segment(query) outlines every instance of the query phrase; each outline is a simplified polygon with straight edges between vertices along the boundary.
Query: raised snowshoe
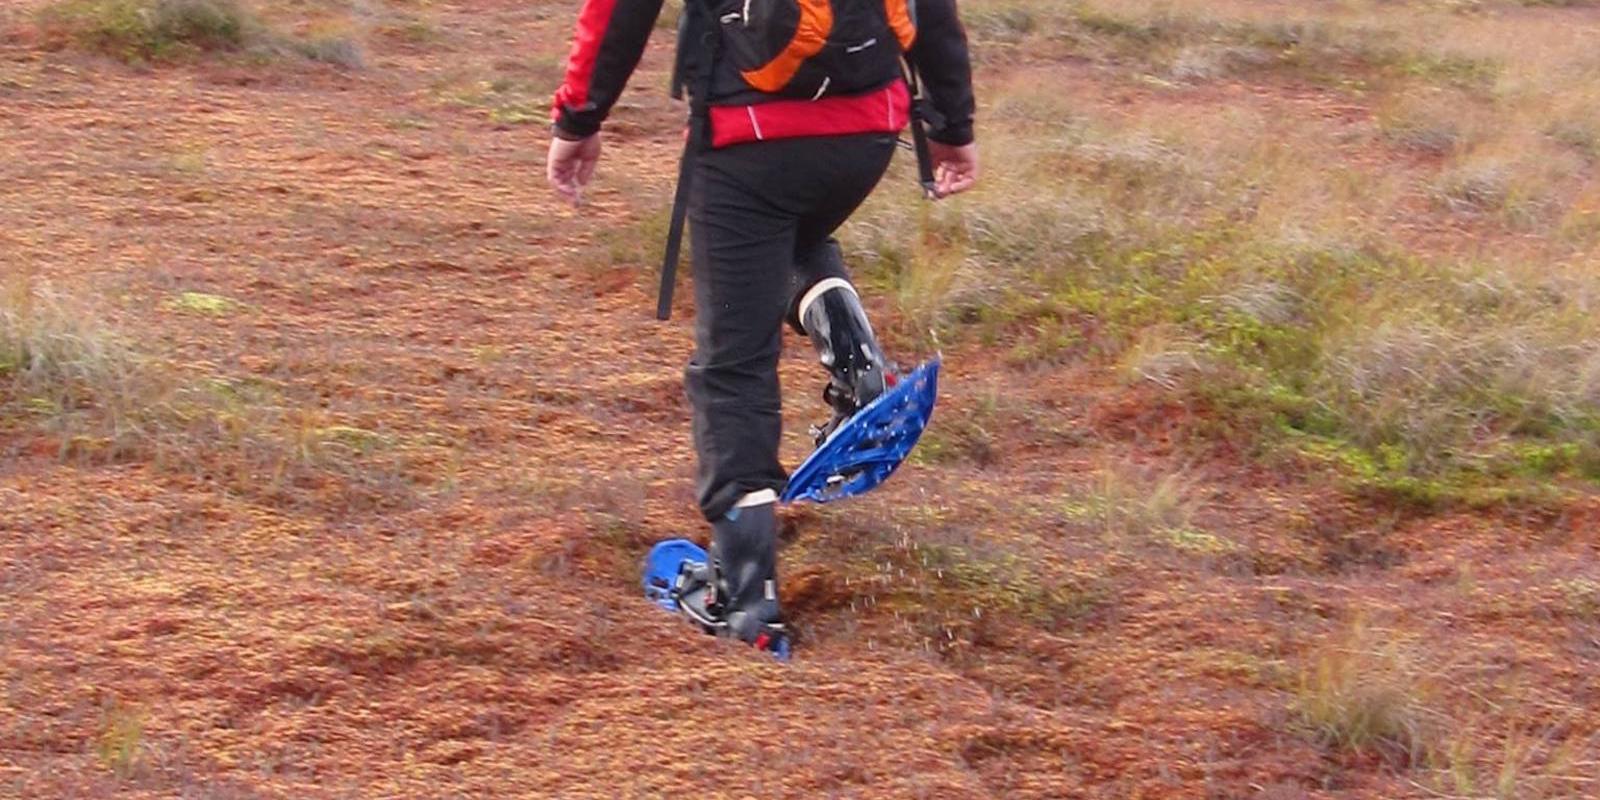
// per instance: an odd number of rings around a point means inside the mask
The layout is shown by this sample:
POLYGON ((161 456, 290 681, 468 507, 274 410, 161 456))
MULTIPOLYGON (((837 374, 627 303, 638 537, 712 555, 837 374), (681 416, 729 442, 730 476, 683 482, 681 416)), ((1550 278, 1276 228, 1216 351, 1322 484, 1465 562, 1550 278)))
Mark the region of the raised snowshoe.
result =
POLYGON ((909 454, 928 423, 937 394, 938 359, 931 360, 906 374, 883 354, 854 288, 841 278, 821 280, 802 297, 797 310, 797 321, 815 345, 819 361, 831 374, 822 397, 835 413, 827 423, 811 428, 817 448, 793 474, 781 499, 786 502, 804 499, 823 503, 863 493, 883 482, 909 454))

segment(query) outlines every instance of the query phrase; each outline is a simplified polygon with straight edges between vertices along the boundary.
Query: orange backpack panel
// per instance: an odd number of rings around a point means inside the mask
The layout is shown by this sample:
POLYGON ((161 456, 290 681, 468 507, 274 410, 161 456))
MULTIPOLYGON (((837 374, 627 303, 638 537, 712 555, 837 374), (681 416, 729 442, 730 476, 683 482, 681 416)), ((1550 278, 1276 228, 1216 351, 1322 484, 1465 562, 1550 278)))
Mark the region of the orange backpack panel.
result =
POLYGON ((724 45, 723 49, 750 88, 770 94, 816 99, 826 95, 848 94, 880 88, 900 75, 899 57, 912 46, 916 35, 914 0, 718 0, 714 6, 724 45))

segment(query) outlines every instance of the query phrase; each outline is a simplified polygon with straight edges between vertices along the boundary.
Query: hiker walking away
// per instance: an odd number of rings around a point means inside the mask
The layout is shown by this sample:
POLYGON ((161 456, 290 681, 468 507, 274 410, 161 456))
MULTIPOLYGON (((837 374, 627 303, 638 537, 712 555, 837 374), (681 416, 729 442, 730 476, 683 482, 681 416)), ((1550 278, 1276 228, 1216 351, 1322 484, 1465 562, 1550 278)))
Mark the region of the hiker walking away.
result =
MULTIPOLYGON (((713 532, 708 573, 714 629, 768 649, 786 640, 776 592, 776 502, 788 476, 778 461, 781 421, 778 367, 784 323, 810 338, 830 376, 823 395, 835 411, 829 430, 894 384, 896 369, 881 351, 849 277, 834 233, 882 178, 914 108, 902 58, 915 67, 928 102, 916 106, 927 123, 930 196, 943 197, 969 189, 978 176, 970 59, 955 0, 686 0, 675 89, 687 85, 692 110, 688 150, 688 212, 696 318, 694 353, 685 371, 697 460, 698 503, 713 532)), ((583 0, 564 82, 554 97, 554 134, 548 157, 548 180, 557 192, 576 204, 590 181, 601 153, 601 126, 641 57, 663 0, 583 0)))

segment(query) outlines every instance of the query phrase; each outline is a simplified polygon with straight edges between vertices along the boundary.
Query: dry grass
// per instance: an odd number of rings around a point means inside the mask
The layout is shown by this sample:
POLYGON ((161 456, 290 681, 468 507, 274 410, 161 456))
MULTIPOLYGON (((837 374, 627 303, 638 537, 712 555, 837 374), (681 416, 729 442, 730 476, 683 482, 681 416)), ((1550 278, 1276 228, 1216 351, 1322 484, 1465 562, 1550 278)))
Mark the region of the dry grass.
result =
MULTIPOLYGON (((11 482, 0 486, 2 630, 0 740, 23 796, 228 795, 490 796, 528 785, 552 795, 710 790, 765 796, 1583 797, 1593 794, 1596 591, 1587 552, 1593 500, 1509 513, 1414 513, 1360 500, 1304 460, 1321 458, 1360 482, 1430 496, 1464 483, 1577 483, 1586 461, 1596 231, 1582 53, 1559 42, 1522 54, 1481 34, 1552 36, 1505 5, 973 2, 989 175, 974 195, 932 206, 899 174, 848 234, 893 353, 943 345, 950 379, 929 439, 889 486, 844 506, 786 509, 780 587, 802 643, 785 667, 692 634, 640 602, 637 560, 658 537, 701 537, 676 366, 689 350, 684 330, 647 319, 662 218, 680 117, 657 105, 665 47, 648 55, 606 186, 579 212, 529 187, 527 133, 495 130, 531 115, 565 52, 570 16, 543 4, 406 4, 439 34, 385 33, 382 76, 310 72, 264 90, 198 74, 143 75, 99 60, 26 53, 0 67, 0 92, 26 109, 8 146, 18 220, 0 245, 56 282, 21 285, 9 303, 0 419, 11 482), (681 721, 700 713, 752 722, 752 743, 789 737, 773 770, 748 770, 735 758, 696 761, 717 735, 681 721), (451 454, 447 491, 417 491, 401 509, 350 509, 350 490, 408 489, 407 460, 425 441, 451 454), (1503 201, 1459 210, 1440 198, 1449 176, 1483 167, 1501 172, 1503 201), (91 278, 126 292, 108 308, 89 302, 91 278), (1342 631, 1362 611, 1383 621, 1356 635, 1342 631), (216 113, 191 113, 196 77, 216 113)), ((810 357, 792 351, 783 368, 792 399, 817 377, 810 357)), ((313 1, 260 6, 268 23, 338 11, 313 1)))
POLYGON ((1047 364, 1084 358, 1110 360, 1131 376, 1241 412, 1248 435, 1274 437, 1279 430, 1357 455, 1359 481, 1433 481, 1440 492, 1493 475, 1592 474, 1598 447, 1593 354, 1600 332, 1588 310, 1600 287, 1600 214, 1592 151, 1600 63, 1558 19, 1506 19, 1488 5, 1471 14, 1427 5, 1289 9, 1261 4, 1135 3, 1112 6, 972 3, 974 36, 983 41, 1053 42, 1114 72, 1156 76, 1154 96, 1130 110, 1024 77, 985 91, 989 176, 974 195, 930 210, 884 192, 850 229, 849 242, 879 288, 894 296, 913 336, 930 327, 947 339, 1008 343, 1013 364, 1047 364), (1185 95, 1222 78, 1326 87, 1302 112, 1287 114, 1245 104, 1191 105, 1185 95), (1320 110, 1371 107, 1367 118, 1337 125, 1318 119, 1320 110), (1563 458, 1524 457, 1563 447, 1563 458), (897 231, 923 231, 910 245, 897 231))
POLYGON ((179 50, 200 51, 238 50, 259 34, 259 21, 233 0, 67 0, 40 11, 40 21, 47 38, 75 43, 87 48, 110 53, 129 59, 155 59, 172 56, 179 50))
POLYGON ((6 379, 6 399, 13 413, 36 417, 55 429, 72 432, 68 438, 81 440, 81 444, 117 455, 131 446, 130 442, 145 438, 151 409, 168 404, 177 389, 170 377, 137 354, 125 339, 98 321, 98 317, 47 287, 17 278, 5 287, 0 300, 0 375, 6 379))
POLYGON ((55 46, 75 46, 134 62, 164 62, 209 53, 250 53, 259 57, 292 54, 311 60, 354 69, 363 65, 363 50, 355 40, 342 35, 287 36, 264 23, 253 8, 236 0, 60 0, 40 10, 36 18, 45 41, 55 46))
MULTIPOLYGON (((1359 443, 1376 448, 1388 443, 1403 446, 1408 455, 1428 460, 1424 466, 1438 466, 1447 459, 1462 457, 1457 448, 1492 444, 1495 438, 1545 438, 1583 448, 1586 454, 1595 442, 1588 436, 1600 387, 1593 346, 1600 341, 1588 325, 1534 319, 1517 326, 1509 313, 1502 327, 1473 331, 1468 320, 1431 320, 1424 309, 1413 308, 1412 323, 1397 314, 1372 321, 1370 327, 1352 327, 1324 347, 1325 368, 1318 390, 1337 409, 1349 434, 1359 443)), ((1522 289, 1467 284, 1462 291, 1517 293, 1522 289)))
MULTIPOLYGON (((1430 782, 1446 795, 1501 800, 1564 800, 1589 796, 1600 787, 1600 763, 1594 756, 1600 749, 1600 738, 1575 735, 1568 719, 1548 724, 1509 722, 1487 732, 1468 721, 1430 760, 1430 782)), ((1534 717, 1544 709, 1518 709, 1534 717)))
POLYGON ((1299 684, 1295 709, 1313 737, 1324 746, 1343 750, 1378 752, 1397 764, 1410 765, 1425 758, 1439 735, 1437 714, 1430 707, 1435 693, 1416 657, 1384 634, 1357 626, 1346 640, 1315 653, 1299 684))
POLYGON ((1104 565, 1108 550, 1073 558, 1063 548, 1047 546, 1034 531, 996 530, 974 497, 974 503, 960 507, 934 506, 897 508, 889 516, 824 513, 820 523, 781 553, 792 591, 800 591, 802 635, 817 636, 811 624, 830 623, 820 634, 831 639, 842 633, 831 625, 871 625, 874 638, 908 649, 920 649, 960 661, 996 644, 995 639, 1036 630, 1058 633, 1089 623, 1116 602, 1104 565))
MULTIPOLYGON (((286 405, 272 385, 199 373, 142 350, 113 326, 90 304, 20 275, 0 289, 0 427, 37 431, 60 458, 89 462, 147 460, 161 468, 199 473, 249 495, 289 500, 332 479, 353 491, 342 497, 387 503, 399 500, 410 490, 398 464, 380 464, 367 457, 392 448, 384 435, 286 405)), ((226 298, 187 292, 176 299, 176 304, 211 315, 233 307, 226 298)))
POLYGON ((1091 520, 1109 541, 1164 535, 1190 530, 1196 504, 1191 498, 1192 482, 1179 473, 1152 474, 1129 465, 1106 465, 1101 469, 1093 492, 1084 497, 1069 498, 1066 505, 1067 516, 1091 520))
POLYGON ((1312 654, 1294 695, 1293 708, 1308 734, 1333 753, 1381 755, 1391 766, 1411 768, 1410 784, 1440 797, 1553 799, 1586 796, 1597 783, 1596 737, 1582 725, 1582 712, 1563 699, 1504 676, 1494 686, 1484 686, 1481 675, 1497 671, 1457 651, 1446 657, 1435 644, 1429 645, 1396 630, 1375 628, 1358 621, 1352 628, 1312 654))

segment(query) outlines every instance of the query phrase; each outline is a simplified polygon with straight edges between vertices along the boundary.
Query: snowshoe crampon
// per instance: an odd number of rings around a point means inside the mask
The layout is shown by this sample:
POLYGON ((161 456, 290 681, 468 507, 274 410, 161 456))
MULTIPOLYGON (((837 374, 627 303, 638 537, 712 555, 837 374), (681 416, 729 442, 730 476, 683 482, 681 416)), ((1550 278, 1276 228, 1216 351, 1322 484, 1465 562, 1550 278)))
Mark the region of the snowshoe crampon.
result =
MULTIPOLYGON (((646 597, 667 611, 681 615, 705 632, 714 635, 728 635, 727 624, 718 605, 706 551, 688 539, 672 539, 656 543, 648 554, 642 583, 646 597)), ((779 660, 787 660, 790 654, 788 638, 781 625, 772 625, 751 643, 758 649, 770 652, 779 660)))
POLYGON ((889 389, 833 429, 792 475, 780 499, 786 503, 802 500, 824 503, 866 493, 886 480, 909 455, 929 422, 936 399, 940 359, 934 358, 903 376, 889 389))

